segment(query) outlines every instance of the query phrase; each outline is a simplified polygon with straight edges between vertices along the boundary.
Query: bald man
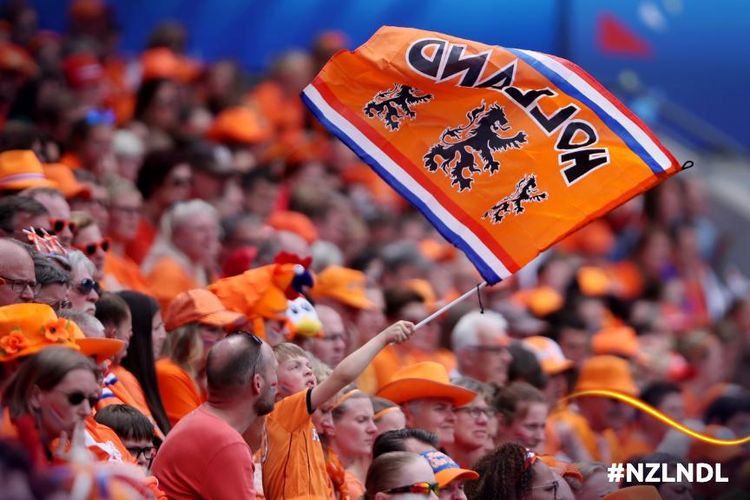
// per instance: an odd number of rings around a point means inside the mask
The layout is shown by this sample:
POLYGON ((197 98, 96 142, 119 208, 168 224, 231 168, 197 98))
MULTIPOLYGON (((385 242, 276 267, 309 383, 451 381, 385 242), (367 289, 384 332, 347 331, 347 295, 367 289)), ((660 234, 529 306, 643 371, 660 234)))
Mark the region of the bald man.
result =
POLYGON ((32 257, 24 245, 10 238, 0 238, 0 306, 29 302, 33 302, 38 289, 32 257))
POLYGON ((209 352, 206 365, 208 401, 179 421, 166 438, 153 463, 152 472, 159 480, 159 486, 169 498, 179 499, 198 498, 255 498, 252 450, 241 435, 262 416, 269 413, 274 407, 277 379, 276 373, 277 363, 271 348, 259 339, 248 334, 236 334, 219 341, 209 352))

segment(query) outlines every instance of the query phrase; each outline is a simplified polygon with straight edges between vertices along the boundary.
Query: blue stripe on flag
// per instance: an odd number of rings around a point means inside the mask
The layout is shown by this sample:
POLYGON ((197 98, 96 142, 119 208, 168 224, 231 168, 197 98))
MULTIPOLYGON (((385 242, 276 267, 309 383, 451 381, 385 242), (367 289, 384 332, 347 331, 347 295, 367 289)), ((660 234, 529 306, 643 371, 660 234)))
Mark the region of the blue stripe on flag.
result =
POLYGON ((303 91, 301 95, 303 101, 321 123, 349 147, 364 161, 369 165, 392 187, 402 196, 421 211, 424 216, 432 223, 442 236, 452 243, 465 253, 490 286, 502 280, 497 273, 472 249, 470 245, 457 234, 447 227, 437 215, 420 199, 415 194, 402 184, 382 165, 365 151, 353 139, 326 117, 322 110, 321 111, 303 91))
POLYGON ((630 149, 644 161, 654 173, 660 173, 665 171, 645 149, 618 121, 590 99, 571 83, 566 79, 533 57, 528 55, 517 49, 506 48, 525 62, 533 67, 554 83, 558 87, 563 90, 568 94, 583 102, 596 113, 600 119, 619 136, 620 136, 630 149))

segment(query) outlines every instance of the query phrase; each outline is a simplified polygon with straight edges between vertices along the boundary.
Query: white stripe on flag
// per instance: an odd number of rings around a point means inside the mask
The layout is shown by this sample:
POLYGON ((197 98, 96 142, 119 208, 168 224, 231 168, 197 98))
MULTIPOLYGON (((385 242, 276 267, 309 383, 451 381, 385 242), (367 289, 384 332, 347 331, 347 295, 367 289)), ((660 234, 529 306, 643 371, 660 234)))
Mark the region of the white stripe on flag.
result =
POLYGON ((547 55, 539 52, 528 50, 519 50, 532 57, 575 87, 588 98, 595 103, 621 125, 636 140, 664 171, 668 170, 672 164, 669 158, 664 153, 644 131, 618 108, 575 72, 547 55))
POLYGON ((312 84, 304 90, 305 94, 323 114, 329 120, 340 129, 368 154, 372 157, 418 199, 422 200, 436 216, 442 221, 444 225, 459 236, 501 279, 505 279, 512 274, 492 251, 470 230, 456 219, 419 183, 410 176, 395 162, 360 131, 328 104, 312 84))

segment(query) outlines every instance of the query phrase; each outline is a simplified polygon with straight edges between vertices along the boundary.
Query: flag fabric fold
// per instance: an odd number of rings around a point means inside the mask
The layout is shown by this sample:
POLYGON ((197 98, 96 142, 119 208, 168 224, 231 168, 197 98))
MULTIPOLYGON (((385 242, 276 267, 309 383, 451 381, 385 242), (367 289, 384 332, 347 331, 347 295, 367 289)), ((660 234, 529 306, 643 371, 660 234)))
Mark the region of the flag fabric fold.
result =
POLYGON ((348 145, 388 183, 420 210, 445 238, 464 252, 490 285, 506 278, 541 252, 580 227, 679 171, 679 164, 647 127, 591 76, 569 61, 538 52, 490 46, 438 33, 407 28, 383 27, 367 43, 352 52, 343 51, 334 56, 302 93, 302 99, 326 128, 348 145))

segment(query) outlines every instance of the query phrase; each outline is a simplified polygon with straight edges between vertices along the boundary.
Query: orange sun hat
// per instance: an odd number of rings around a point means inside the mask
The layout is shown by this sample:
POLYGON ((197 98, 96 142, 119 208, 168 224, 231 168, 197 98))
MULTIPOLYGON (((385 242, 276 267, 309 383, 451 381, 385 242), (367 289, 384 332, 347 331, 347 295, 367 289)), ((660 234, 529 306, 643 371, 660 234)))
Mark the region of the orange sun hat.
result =
POLYGON ((78 350, 78 346, 73 340, 77 332, 82 335, 77 325, 72 321, 62 318, 58 318, 54 311, 48 304, 24 303, 0 307, 0 362, 6 362, 21 357, 32 355, 47 347, 54 345, 59 345, 78 350))
POLYGON ((88 185, 78 181, 72 171, 67 165, 60 163, 48 164, 43 165, 43 171, 46 177, 57 184, 57 188, 62 192, 66 199, 82 198, 89 199, 92 197, 92 188, 88 185))
POLYGON ((313 298, 317 299, 328 298, 357 309, 361 309, 372 310, 376 308, 375 304, 366 296, 366 277, 364 273, 356 270, 339 266, 329 266, 319 273, 316 277, 315 285, 310 291, 313 298))
POLYGON ((168 332, 180 327, 195 322, 227 329, 233 326, 239 326, 245 319, 244 315, 227 309, 220 299, 210 291, 205 289, 194 289, 178 294, 169 304, 165 316, 165 327, 168 332))
POLYGON ((451 400, 454 406, 458 407, 466 405, 476 398, 477 393, 451 383, 447 370, 441 363, 426 361, 404 367, 394 373, 390 381, 378 390, 376 395, 398 404, 418 399, 429 398, 439 398, 451 400))
POLYGON ((593 390, 608 390, 635 397, 639 392, 637 387, 634 382, 628 362, 620 357, 609 355, 602 355, 589 358, 582 364, 574 392, 593 390))
POLYGON ((57 188, 57 184, 46 177, 41 162, 32 150, 9 150, 4 152, 0 153, 0 190, 21 190, 30 188, 45 187, 57 188))
POLYGON ((545 374, 552 376, 562 373, 572 368, 575 365, 573 361, 565 357, 558 343, 550 338, 542 336, 531 336, 522 340, 523 345, 529 348, 536 356, 540 363, 545 374))

